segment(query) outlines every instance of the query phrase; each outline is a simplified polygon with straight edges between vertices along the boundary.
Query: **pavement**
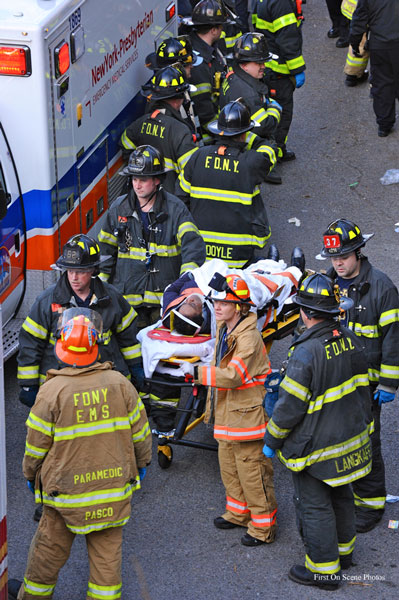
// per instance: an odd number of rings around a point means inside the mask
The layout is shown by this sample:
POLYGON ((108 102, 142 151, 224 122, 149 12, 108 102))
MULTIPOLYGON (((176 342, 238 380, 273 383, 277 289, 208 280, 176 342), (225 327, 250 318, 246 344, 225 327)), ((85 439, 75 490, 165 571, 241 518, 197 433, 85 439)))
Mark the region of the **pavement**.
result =
MULTIPOLYGON (((134 495, 131 519, 124 531, 123 560, 123 600, 218 600, 295 599, 299 597, 311 600, 334 596, 337 600, 368 599, 390 600, 397 597, 399 582, 399 531, 388 527, 389 520, 399 520, 399 503, 389 504, 382 520, 372 532, 358 535, 355 552, 355 566, 345 572, 347 578, 338 591, 331 592, 300 586, 288 580, 287 573, 293 564, 303 564, 305 554, 295 523, 290 473, 274 458, 275 486, 279 506, 277 539, 272 545, 250 548, 240 545, 241 529, 216 530, 212 519, 224 512, 224 492, 220 479, 216 453, 192 448, 174 447, 174 459, 169 470, 159 469, 154 441, 154 459, 140 490, 134 495)), ((364 253, 399 285, 397 264, 399 233, 395 233, 395 224, 399 219, 398 201, 399 185, 383 186, 380 181, 386 170, 399 167, 399 126, 388 138, 378 138, 368 83, 351 89, 345 86, 342 72, 347 50, 338 48, 326 35, 330 25, 326 5, 323 1, 309 0, 304 7, 304 54, 307 65, 305 86, 295 92, 295 114, 287 146, 297 153, 297 160, 281 166, 283 185, 263 185, 263 194, 272 227, 272 241, 278 245, 282 257, 288 261, 293 247, 299 244, 305 252, 308 267, 318 270, 328 268, 328 263, 315 260, 322 246, 322 234, 332 220, 341 217, 353 219, 364 233, 376 233, 364 253), (287 222, 294 217, 300 221, 300 226, 287 222)), ((6 395, 8 501, 9 576, 22 579, 30 542, 35 530, 33 499, 25 484, 21 470, 24 448, 26 408, 19 403, 15 357, 5 365, 6 395)), ((55 600, 83 600, 89 573, 84 538, 77 536, 68 563, 61 572, 54 596, 55 600)), ((399 424, 397 400, 383 407, 383 447, 388 494, 399 495, 397 445, 399 424)), ((289 340, 275 342, 271 352, 272 366, 278 369, 287 352, 289 340)), ((211 443, 212 432, 202 424, 190 435, 194 439, 211 443)))

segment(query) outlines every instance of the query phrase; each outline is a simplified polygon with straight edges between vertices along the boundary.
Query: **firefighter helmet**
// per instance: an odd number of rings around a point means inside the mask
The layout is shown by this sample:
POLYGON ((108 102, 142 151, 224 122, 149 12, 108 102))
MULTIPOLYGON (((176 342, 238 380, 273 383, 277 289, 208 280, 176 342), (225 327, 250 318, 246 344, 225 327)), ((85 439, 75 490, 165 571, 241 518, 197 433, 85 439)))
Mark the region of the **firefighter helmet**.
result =
POLYGON ((102 318, 98 313, 92 310, 83 308, 68 309, 62 313, 59 337, 55 345, 55 354, 58 360, 67 365, 81 368, 90 366, 96 362, 99 356, 98 341, 102 331, 102 318))
POLYGON ((109 258, 109 256, 101 256, 99 246, 95 240, 87 235, 83 234, 77 234, 70 238, 66 244, 64 245, 62 254, 53 266, 51 267, 60 270, 64 269, 88 271, 92 269, 96 270, 98 266, 109 258))
POLYGON ((326 275, 319 273, 314 273, 303 280, 297 293, 293 299, 295 303, 304 308, 310 309, 315 313, 325 313, 334 315, 338 315, 343 310, 347 310, 353 306, 353 300, 347 297, 340 297, 338 284, 334 284, 332 279, 326 275))
POLYGON ((187 65, 198 66, 203 60, 199 53, 194 51, 189 37, 183 35, 176 38, 170 37, 163 41, 159 46, 156 52, 153 52, 146 57, 145 62, 146 66, 154 70, 162 69, 166 66, 171 65, 177 62, 187 65))
POLYGON ((269 51, 268 44, 265 36, 261 33, 254 33, 250 32, 243 35, 235 42, 233 53, 235 59, 239 62, 252 62, 263 63, 270 60, 273 56, 269 51))
POLYGON ((250 297, 250 291, 246 282, 243 278, 235 274, 231 274, 224 276, 219 273, 215 273, 208 286, 211 288, 210 299, 214 301, 231 302, 254 306, 254 304, 250 297))
POLYGON ((360 228, 353 222, 347 219, 339 219, 331 222, 324 234, 323 238, 324 246, 321 252, 321 257, 333 257, 342 256, 351 253, 365 245, 365 243, 375 234, 368 234, 362 235, 360 228))
POLYGON ((243 99, 239 98, 238 100, 227 103, 221 110, 217 120, 211 122, 208 126, 209 132, 223 136, 234 136, 248 131, 254 128, 256 124, 251 118, 250 112, 243 99))
POLYGON ((224 3, 217 0, 201 0, 193 7, 191 19, 185 19, 186 24, 197 26, 204 25, 214 26, 227 24, 232 22, 229 18, 224 3))
POLYGON ((130 154, 128 165, 119 173, 123 175, 138 177, 158 177, 164 174, 166 170, 164 163, 164 159, 160 151, 151 145, 140 145, 130 154))
POLYGON ((176 97, 181 95, 190 87, 182 71, 174 66, 166 66, 155 73, 148 84, 142 86, 141 94, 150 99, 158 100, 176 97))

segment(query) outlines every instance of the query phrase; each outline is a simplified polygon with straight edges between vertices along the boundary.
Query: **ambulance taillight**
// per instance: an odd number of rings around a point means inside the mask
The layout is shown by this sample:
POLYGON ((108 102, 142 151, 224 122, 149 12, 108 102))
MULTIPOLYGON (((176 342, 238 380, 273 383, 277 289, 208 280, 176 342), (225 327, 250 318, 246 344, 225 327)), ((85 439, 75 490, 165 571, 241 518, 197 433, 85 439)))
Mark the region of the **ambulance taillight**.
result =
POLYGON ((64 40, 54 49, 55 73, 57 79, 66 73, 69 68, 70 64, 69 44, 64 40))
POLYGON ((14 46, 0 45, 0 75, 6 75, 26 77, 31 75, 31 64, 30 49, 26 46, 14 46))

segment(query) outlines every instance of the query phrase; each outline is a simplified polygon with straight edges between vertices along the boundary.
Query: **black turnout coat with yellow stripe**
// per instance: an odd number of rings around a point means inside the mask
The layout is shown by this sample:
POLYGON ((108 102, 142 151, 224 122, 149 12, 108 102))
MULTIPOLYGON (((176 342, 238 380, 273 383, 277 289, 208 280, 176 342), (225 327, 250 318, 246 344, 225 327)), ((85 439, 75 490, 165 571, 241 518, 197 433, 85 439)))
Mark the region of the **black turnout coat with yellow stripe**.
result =
POLYGON ((371 413, 371 399, 366 361, 362 346, 351 331, 331 320, 326 320, 305 331, 293 345, 285 377, 280 386, 279 398, 267 428, 264 439, 268 446, 278 450, 278 456, 285 466, 296 473, 305 469, 314 477, 334 487, 352 482, 367 474, 371 468, 371 446, 369 435, 373 429, 371 413))

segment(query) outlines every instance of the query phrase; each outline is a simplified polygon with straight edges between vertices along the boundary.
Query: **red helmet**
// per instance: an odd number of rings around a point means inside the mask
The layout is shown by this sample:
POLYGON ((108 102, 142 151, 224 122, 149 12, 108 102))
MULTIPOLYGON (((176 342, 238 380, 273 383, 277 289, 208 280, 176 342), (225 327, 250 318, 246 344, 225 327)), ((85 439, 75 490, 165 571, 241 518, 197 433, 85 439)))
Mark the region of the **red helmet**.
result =
POLYGON ((89 309, 69 309, 63 312, 60 336, 55 345, 55 355, 64 364, 80 368, 90 366, 97 361, 99 354, 98 344, 97 344, 102 327, 102 320, 99 314, 89 309))

